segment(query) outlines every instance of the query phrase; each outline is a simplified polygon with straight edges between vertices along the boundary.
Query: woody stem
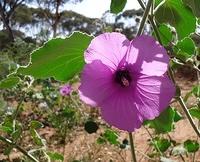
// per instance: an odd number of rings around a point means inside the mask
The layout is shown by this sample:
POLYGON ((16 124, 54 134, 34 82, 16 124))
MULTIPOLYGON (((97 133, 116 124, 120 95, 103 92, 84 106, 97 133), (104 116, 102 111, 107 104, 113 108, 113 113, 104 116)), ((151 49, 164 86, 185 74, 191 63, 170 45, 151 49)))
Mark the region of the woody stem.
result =
POLYGON ((18 150, 26 156, 32 161, 35 162, 39 162, 39 161, 25 150, 23 148, 12 141, 2 136, 0 136, 0 141, 2 141, 11 146, 12 146, 18 150))
POLYGON ((133 162, 137 162, 136 157, 134 145, 132 133, 129 133, 129 138, 131 149, 132 158, 133 162))
POLYGON ((145 9, 141 22, 139 28, 137 32, 137 36, 141 35, 144 29, 144 26, 149 14, 153 1, 154 0, 149 0, 145 9))

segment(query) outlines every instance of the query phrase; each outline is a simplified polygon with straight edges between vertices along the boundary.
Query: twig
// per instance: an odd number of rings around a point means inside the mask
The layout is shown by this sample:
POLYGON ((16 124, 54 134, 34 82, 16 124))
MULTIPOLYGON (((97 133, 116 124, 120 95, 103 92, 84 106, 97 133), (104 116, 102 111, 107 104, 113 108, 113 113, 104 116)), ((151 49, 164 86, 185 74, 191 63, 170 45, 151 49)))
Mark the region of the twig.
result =
MULTIPOLYGON (((150 158, 151 157, 147 157, 149 156, 145 154, 149 151, 149 149, 152 147, 150 146, 149 146, 144 153, 140 153, 143 155, 138 161, 138 162, 142 161, 144 157, 148 158, 146 157, 150 158)), ((153 160, 152 158, 151 160, 153 160)))
MULTIPOLYGON (((198 70, 197 73, 197 84, 200 85, 200 73, 198 70)), ((200 101, 199 95, 200 97, 200 91, 198 87, 197 95, 198 97, 197 96, 197 100, 198 104, 197 102, 198 106, 200 101)), ((198 62, 197 57, 199 54, 198 49, 196 55, 195 60, 198 67, 198 62)), ((193 160, 191 161, 195 162, 196 154, 196 152, 194 152, 193 156, 193 160)), ((198 130, 200 127, 200 120, 198 120, 198 130)), ((196 141, 198 142, 199 138, 197 135, 196 141)))
POLYGON ((7 144, 12 146, 21 152, 31 160, 34 162, 39 162, 39 161, 25 150, 20 146, 8 139, 2 136, 0 136, 0 140, 6 143, 7 144))
POLYGON ((151 138, 151 140, 153 143, 156 149, 161 156, 163 155, 158 146, 155 142, 153 137, 147 128, 144 126, 144 127, 148 134, 151 138))
POLYGON ((132 158, 133 162, 137 162, 135 153, 135 149, 134 146, 132 133, 129 133, 129 137, 131 149, 132 158))
POLYGON ((13 129, 15 132, 16 123, 16 119, 18 115, 22 104, 24 99, 24 92, 22 97, 21 97, 20 101, 17 106, 15 113, 14 113, 12 118, 13 120, 13 129))
POLYGON ((149 160, 156 162, 157 161, 153 159, 149 157, 149 156, 142 152, 136 149, 135 151, 136 151, 141 154, 144 155, 142 156, 149 160))
POLYGON ((150 9, 153 3, 153 0, 149 0, 145 9, 141 22, 138 30, 136 35, 138 36, 141 35, 144 29, 144 26, 149 14, 150 9))

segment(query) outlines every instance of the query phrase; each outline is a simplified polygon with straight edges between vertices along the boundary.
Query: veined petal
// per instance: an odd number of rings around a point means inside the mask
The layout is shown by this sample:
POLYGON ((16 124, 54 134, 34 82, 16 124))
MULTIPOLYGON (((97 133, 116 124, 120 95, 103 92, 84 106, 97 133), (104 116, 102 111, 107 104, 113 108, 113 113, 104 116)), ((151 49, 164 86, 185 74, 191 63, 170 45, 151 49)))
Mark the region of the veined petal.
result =
POLYGON ((89 46, 85 52, 85 59, 86 63, 90 63, 95 60, 99 60, 104 64, 111 68, 113 70, 117 69, 117 67, 120 62, 125 55, 130 44, 130 41, 122 34, 114 32, 110 33, 105 33, 98 36, 94 38, 91 42, 89 46))
POLYGON ((140 113, 137 108, 132 94, 133 94, 133 91, 130 91, 126 93, 116 93, 106 100, 100 105, 103 119, 108 123, 111 125, 116 127, 122 130, 129 131, 127 132, 132 132, 136 129, 140 128, 143 122, 142 115, 141 117, 140 113))
POLYGON ((109 96, 111 96, 112 93, 114 93, 113 78, 112 74, 113 74, 111 70, 99 60, 96 60, 89 64, 86 64, 82 73, 81 80, 81 85, 79 89, 80 93, 80 97, 84 102, 93 106, 97 106, 99 103, 103 102, 103 100, 109 96))
POLYGON ((167 70, 169 61, 169 57, 167 54, 167 52, 164 47, 161 46, 153 37, 145 35, 141 35, 143 36, 139 36, 132 40, 130 48, 128 54, 127 52, 127 56, 126 60, 129 64, 133 64, 136 72, 144 74, 151 76, 160 76, 164 74, 167 70))
POLYGON ((153 76, 154 77, 142 75, 137 80, 137 84, 135 90, 134 98, 137 106, 137 108, 144 120, 145 119, 153 119, 159 115, 165 108, 167 108, 172 98, 174 97, 175 93, 175 87, 171 80, 166 76, 159 76, 161 77, 153 76))

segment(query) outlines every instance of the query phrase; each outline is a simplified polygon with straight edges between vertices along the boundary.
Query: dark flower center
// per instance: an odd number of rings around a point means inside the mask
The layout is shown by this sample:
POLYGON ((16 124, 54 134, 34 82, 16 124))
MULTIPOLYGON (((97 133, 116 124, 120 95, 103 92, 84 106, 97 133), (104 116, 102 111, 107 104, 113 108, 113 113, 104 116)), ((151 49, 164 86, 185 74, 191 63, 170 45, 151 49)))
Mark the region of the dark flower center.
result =
POLYGON ((125 70, 117 70, 115 76, 115 81, 121 85, 123 87, 128 87, 129 86, 132 79, 128 70, 124 69, 125 70))

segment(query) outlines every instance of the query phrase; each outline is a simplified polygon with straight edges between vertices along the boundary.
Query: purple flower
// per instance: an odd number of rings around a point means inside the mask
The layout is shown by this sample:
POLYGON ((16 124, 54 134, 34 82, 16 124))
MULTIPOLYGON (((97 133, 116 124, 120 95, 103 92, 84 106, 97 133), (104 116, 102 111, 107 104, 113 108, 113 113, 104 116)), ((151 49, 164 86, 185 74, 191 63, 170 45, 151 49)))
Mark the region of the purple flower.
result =
POLYGON ((94 38, 85 53, 85 58, 86 64, 82 73, 81 80, 81 85, 79 89, 81 98, 84 102, 93 106, 99 106, 104 120, 110 124, 120 129, 130 132, 134 131, 137 128, 141 127, 144 120, 153 119, 159 115, 168 105, 175 93, 175 88, 173 84, 166 74, 167 68, 168 68, 169 58, 165 49, 152 37, 145 35, 139 36, 131 41, 127 40, 125 36, 119 33, 104 33, 94 38))
POLYGON ((63 96, 68 96, 72 90, 71 86, 68 84, 65 85, 61 87, 60 88, 60 94, 63 96))

